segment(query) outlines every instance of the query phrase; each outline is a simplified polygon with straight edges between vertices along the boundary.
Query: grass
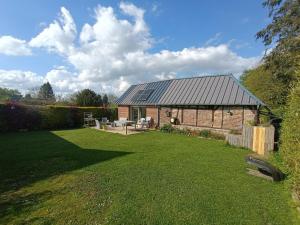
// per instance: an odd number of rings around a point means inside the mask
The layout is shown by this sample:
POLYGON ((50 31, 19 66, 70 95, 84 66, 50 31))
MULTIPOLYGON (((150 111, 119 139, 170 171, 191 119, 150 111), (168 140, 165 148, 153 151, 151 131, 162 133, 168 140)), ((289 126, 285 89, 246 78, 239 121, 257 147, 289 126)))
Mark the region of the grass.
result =
POLYGON ((228 146, 221 141, 208 140, 178 135, 153 132, 128 136, 123 136, 90 129, 79 129, 62 131, 46 132, 11 133, 0 136, 0 224, 165 224, 272 224, 289 225, 297 223, 295 210, 291 209, 290 196, 283 183, 274 183, 246 174, 245 158, 249 151, 228 146))

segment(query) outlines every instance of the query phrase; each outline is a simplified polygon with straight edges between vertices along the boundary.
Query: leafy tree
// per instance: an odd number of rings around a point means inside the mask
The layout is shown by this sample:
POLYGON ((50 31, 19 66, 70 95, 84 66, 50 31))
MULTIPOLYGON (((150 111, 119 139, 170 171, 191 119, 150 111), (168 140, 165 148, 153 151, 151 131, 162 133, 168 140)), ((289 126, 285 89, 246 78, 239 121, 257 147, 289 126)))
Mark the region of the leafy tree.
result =
POLYGON ((31 100, 32 98, 31 94, 29 93, 27 93, 24 97, 25 100, 31 100))
POLYGON ((89 89, 85 89, 77 93, 76 98, 76 104, 79 106, 102 106, 102 100, 101 95, 98 95, 93 91, 89 89))
POLYGON ((284 107, 286 103, 286 97, 288 93, 288 89, 286 88, 286 84, 281 80, 275 78, 270 70, 268 70, 263 64, 255 69, 249 70, 244 72, 240 79, 242 84, 246 87, 259 98, 271 108, 274 113, 278 115, 282 115, 284 107))
POLYGON ((108 98, 107 94, 104 94, 103 99, 103 105, 106 106, 107 106, 109 102, 108 103, 108 98))
MULTIPOLYGON (((281 154, 289 169, 293 176, 292 178, 294 187, 294 189, 300 198, 300 138, 300 107, 299 109, 300 103, 300 82, 298 82, 292 90, 288 98, 288 102, 283 123, 282 127, 281 138, 281 147, 280 145, 281 154)), ((300 76, 300 70, 299 73, 300 76)))
POLYGON ((39 91, 38 96, 39 99, 48 100, 53 100, 51 101, 55 100, 55 97, 52 87, 49 82, 48 82, 44 84, 40 87, 39 91))
POLYGON ((0 87, 0 101, 14 100, 18 100, 22 97, 21 93, 17 90, 13 89, 3 88, 0 87))
POLYGON ((270 53, 266 55, 264 61, 266 66, 271 72, 275 78, 281 80, 289 90, 297 79, 296 72, 299 67, 300 59, 300 0, 266 0, 263 4, 263 6, 268 8, 269 12, 269 17, 272 18, 272 22, 256 34, 257 39, 262 39, 262 40, 266 47, 275 46, 270 53))

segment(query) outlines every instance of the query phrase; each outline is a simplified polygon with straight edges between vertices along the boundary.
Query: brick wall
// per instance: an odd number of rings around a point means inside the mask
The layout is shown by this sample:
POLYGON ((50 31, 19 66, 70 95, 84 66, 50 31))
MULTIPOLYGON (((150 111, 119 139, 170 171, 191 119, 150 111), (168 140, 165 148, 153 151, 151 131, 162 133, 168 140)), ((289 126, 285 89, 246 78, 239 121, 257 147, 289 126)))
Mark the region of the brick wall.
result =
POLYGON ((182 113, 183 109, 177 108, 172 108, 172 117, 178 118, 180 125, 182 122, 182 113))
POLYGON ((244 111, 244 124, 248 124, 246 123, 250 121, 255 121, 256 119, 256 112, 257 112, 254 108, 248 107, 246 108, 245 106, 244 111))
POLYGON ((183 109, 183 119, 182 124, 189 125, 197 126, 196 125, 196 109, 183 109))
POLYGON ((160 126, 164 125, 162 124, 170 123, 170 119, 172 118, 166 116, 166 112, 168 111, 171 112, 171 108, 163 107, 160 109, 159 115, 160 119, 160 126))
MULTIPOLYGON (((159 113, 160 126, 166 123, 170 123, 170 117, 167 117, 166 113, 167 111, 171 112, 171 117, 177 117, 181 125, 195 126, 200 127, 208 127, 219 129, 236 130, 240 130, 247 121, 252 121, 256 119, 256 109, 253 107, 241 107, 237 106, 231 107, 225 107, 219 106, 218 108, 212 109, 198 109, 198 115, 196 109, 186 109, 162 107, 159 113), (227 113, 229 109, 230 113, 227 113)), ((147 110, 150 115, 150 110, 153 113, 151 117, 155 118, 155 108, 150 108, 152 109, 147 110)))
POLYGON ((158 108, 154 107, 146 107, 146 115, 147 117, 151 117, 153 120, 153 124, 155 127, 158 123, 158 108))
POLYGON ((211 127, 212 125, 212 110, 210 109, 198 109, 197 126, 202 127, 211 127))
POLYGON ((118 118, 125 118, 129 119, 129 107, 127 106, 118 106, 118 118))
POLYGON ((243 108, 241 107, 224 107, 223 114, 223 127, 221 128, 228 129, 237 130, 241 130, 243 126, 243 108))
POLYGON ((222 107, 219 107, 217 108, 213 110, 212 110, 214 115, 213 120, 213 127, 216 128, 222 128, 222 126, 223 112, 222 107))

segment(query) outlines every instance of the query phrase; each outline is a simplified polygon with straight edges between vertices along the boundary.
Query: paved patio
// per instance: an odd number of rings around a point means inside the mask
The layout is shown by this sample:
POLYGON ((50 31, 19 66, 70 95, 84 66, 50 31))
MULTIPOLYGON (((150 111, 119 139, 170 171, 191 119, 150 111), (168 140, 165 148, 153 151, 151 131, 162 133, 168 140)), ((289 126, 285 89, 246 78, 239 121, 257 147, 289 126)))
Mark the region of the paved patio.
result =
POLYGON ((93 127, 91 128, 99 130, 112 133, 116 133, 124 135, 129 135, 136 134, 143 132, 145 132, 149 130, 148 128, 136 128, 136 130, 134 126, 127 126, 127 134, 126 133, 126 128, 124 127, 115 127, 107 126, 107 128, 105 129, 97 129, 97 127, 93 127))

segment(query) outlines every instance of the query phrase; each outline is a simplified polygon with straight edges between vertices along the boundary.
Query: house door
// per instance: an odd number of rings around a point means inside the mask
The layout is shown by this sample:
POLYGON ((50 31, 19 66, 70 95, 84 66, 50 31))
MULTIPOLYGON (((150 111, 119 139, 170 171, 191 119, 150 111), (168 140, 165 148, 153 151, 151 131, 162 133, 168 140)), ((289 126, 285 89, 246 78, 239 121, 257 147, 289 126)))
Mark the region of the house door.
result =
POLYGON ((132 107, 131 114, 131 120, 136 121, 140 120, 141 118, 145 118, 146 116, 146 108, 144 107, 132 107))

